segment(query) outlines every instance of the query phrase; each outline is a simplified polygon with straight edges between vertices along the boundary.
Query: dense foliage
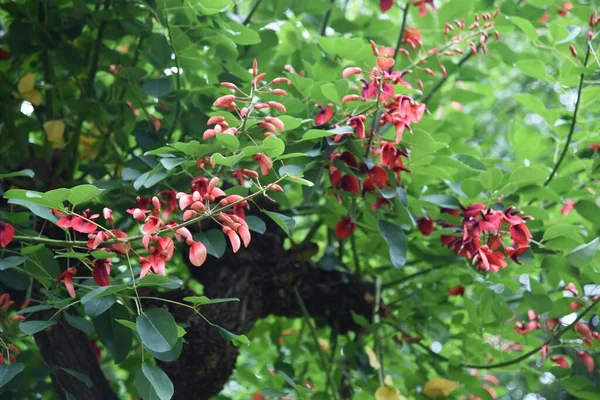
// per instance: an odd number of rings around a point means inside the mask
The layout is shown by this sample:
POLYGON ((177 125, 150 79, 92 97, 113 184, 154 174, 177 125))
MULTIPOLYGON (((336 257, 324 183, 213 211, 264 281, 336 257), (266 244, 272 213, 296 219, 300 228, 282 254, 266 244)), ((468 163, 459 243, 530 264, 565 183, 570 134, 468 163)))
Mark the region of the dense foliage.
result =
POLYGON ((144 1, 18 0, 0 2, 0 190, 4 198, 0 211, 0 399, 214 398, 225 399, 413 399, 445 397, 471 399, 573 398, 596 399, 600 394, 598 373, 600 238, 600 61, 598 55, 600 20, 597 1, 437 0, 150 0, 144 1))

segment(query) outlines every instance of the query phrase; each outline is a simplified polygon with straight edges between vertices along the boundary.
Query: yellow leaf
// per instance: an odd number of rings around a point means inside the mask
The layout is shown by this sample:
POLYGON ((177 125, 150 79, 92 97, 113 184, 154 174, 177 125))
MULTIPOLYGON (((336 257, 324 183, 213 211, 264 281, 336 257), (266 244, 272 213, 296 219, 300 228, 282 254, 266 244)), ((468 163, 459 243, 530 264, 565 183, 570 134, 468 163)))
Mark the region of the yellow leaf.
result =
POLYGON ((39 91, 35 89, 35 78, 33 74, 29 73, 20 79, 18 86, 18 93, 12 93, 16 97, 28 101, 37 107, 42 103, 42 97, 39 91))
POLYGON ((423 391, 424 394, 431 398, 439 398, 448 397, 453 391, 459 387, 457 383, 453 381, 441 378, 433 378, 428 381, 425 385, 423 391))
POLYGON ((368 357, 370 366, 374 369, 378 371, 381 367, 381 366, 375 353, 369 346, 365 346, 365 348, 364 349, 368 357))
POLYGON ((35 78, 33 74, 30 73, 25 75, 25 76, 21 78, 18 84, 18 91, 22 94, 28 92, 30 92, 35 90, 35 78))
POLYGON ((44 123, 44 130, 46 134, 47 138, 50 143, 57 143, 63 140, 64 133, 65 129, 65 125, 64 121, 60 120, 52 120, 44 123))
POLYGON ((380 386, 377 390, 375 394, 375 399, 378 400, 405 400, 407 399, 403 396, 394 388, 389 387, 385 386, 380 386))

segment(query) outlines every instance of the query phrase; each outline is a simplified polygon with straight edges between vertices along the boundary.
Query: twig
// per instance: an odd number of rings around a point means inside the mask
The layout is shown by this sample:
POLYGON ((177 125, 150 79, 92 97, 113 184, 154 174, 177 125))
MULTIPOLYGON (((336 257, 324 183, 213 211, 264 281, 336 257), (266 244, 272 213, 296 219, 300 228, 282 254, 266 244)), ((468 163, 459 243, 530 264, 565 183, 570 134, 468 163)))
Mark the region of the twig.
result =
POLYGON ((400 30, 399 33, 398 39, 395 47, 394 54, 394 60, 396 60, 402 41, 406 25, 407 18, 410 5, 410 1, 407 1, 403 9, 403 17, 400 30))
POLYGON ((373 313, 373 323, 376 327, 374 332, 375 340, 375 349, 376 353, 380 366, 378 370, 378 374, 379 382, 380 386, 384 386, 384 375, 385 377, 383 359, 381 345, 381 337, 379 333, 379 326, 380 318, 379 313, 381 297, 381 281, 378 276, 375 281, 375 295, 373 313))
POLYGON ((247 25, 250 21, 254 13, 255 13, 261 2, 261 0, 255 0, 248 14, 244 20, 243 19, 242 25, 247 25))
MULTIPOLYGON (((165 16, 164 20, 167 31, 169 42, 171 48, 174 56, 174 61, 177 69, 177 73, 175 75, 177 92, 181 90, 181 70, 179 60, 176 49, 173 43, 171 27, 170 27, 168 14, 165 10, 165 16)), ((170 129, 166 136, 166 142, 168 143, 171 139, 173 133, 177 125, 181 110, 181 98, 179 93, 176 97, 177 99, 176 109, 170 129)))
POLYGON ((318 351, 322 364, 323 368, 326 372, 328 381, 332 388, 333 398, 337 400, 338 396, 337 387, 328 366, 328 362, 322 349, 319 343, 318 337, 314 328, 310 320, 310 315, 300 294, 297 287, 294 287, 294 293, 298 303, 302 311, 304 317, 309 327, 312 336, 318 351))
POLYGON ((332 8, 335 0, 330 0, 330 6, 326 13, 324 15, 319 28, 319 32, 318 32, 320 36, 326 36, 325 34, 332 11, 332 8))
MULTIPOLYGON (((570 128, 564 148, 559 158, 550 175, 545 182, 543 186, 547 186, 551 182, 554 177, 567 153, 572 140, 576 124, 581 98, 585 73, 583 72, 580 77, 578 88, 577 98, 573 115, 571 123, 570 128)), ((590 53, 590 49, 592 45, 590 41, 588 41, 587 51, 584 62, 584 68, 586 67, 589 59, 590 53)))
POLYGON ((429 269, 422 270, 414 273, 383 284, 382 287, 383 289, 387 289, 410 280, 421 275, 427 274, 427 273, 447 267, 450 264, 443 264, 445 265, 440 265, 428 268, 429 269))
POLYGON ((427 103, 434 94, 439 90, 452 74, 458 71, 462 65, 468 61, 474 54, 471 50, 470 52, 463 57, 461 59, 456 65, 456 68, 450 72, 436 83, 436 85, 420 99, 420 102, 427 103))

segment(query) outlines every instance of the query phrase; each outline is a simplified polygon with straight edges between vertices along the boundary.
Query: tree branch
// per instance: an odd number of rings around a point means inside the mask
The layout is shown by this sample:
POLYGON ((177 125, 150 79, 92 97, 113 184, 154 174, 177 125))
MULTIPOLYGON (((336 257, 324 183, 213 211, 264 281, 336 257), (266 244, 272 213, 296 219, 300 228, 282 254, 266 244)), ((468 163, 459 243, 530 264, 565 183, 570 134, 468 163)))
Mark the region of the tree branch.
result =
MULTIPOLYGON (((559 168, 565 157, 571 143, 577 121, 577 117, 579 109, 584 80, 585 73, 581 73, 579 83, 578 85, 577 98, 573 115, 566 143, 560 156, 550 175, 545 182, 543 186, 547 186, 551 182, 559 168)), ((589 59, 591 46, 592 46, 591 41, 588 41, 588 44, 585 58, 583 66, 586 67, 589 59)))
POLYGON ((395 48, 393 57, 396 61, 398 54, 402 41, 406 25, 407 18, 410 5, 410 1, 407 1, 403 9, 403 16, 401 26, 401 30, 400 28, 398 39, 395 48))

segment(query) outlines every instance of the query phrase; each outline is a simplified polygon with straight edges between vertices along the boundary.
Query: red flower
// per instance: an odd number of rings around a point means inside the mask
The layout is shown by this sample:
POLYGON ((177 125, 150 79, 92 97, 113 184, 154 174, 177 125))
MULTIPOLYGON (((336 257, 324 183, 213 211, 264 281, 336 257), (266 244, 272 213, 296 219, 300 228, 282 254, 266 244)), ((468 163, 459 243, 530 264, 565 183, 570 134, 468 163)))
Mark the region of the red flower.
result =
POLYGON ((593 359, 591 355, 583 351, 577 351, 576 355, 580 358, 586 367, 589 373, 592 373, 595 367, 594 359, 593 359))
POLYGON ((94 261, 93 273, 92 273, 94 281, 100 286, 110 286, 110 279, 111 265, 110 260, 106 259, 99 259, 94 261))
POLYGON ((380 0, 380 8, 382 13, 384 13, 388 11, 393 5, 394 4, 394 0, 380 0))
POLYGON ((545 12, 539 19, 540 24, 545 25, 548 21, 549 16, 548 12, 545 12))
POLYGON ((433 219, 424 217, 422 217, 417 220, 417 226, 418 228, 424 236, 429 236, 432 232, 434 229, 434 223, 433 219))
POLYGON ((0 49, 0 60, 6 60, 10 58, 11 57, 11 53, 10 52, 3 49, 0 49))
POLYGON ((600 143, 593 143, 588 145, 589 148, 596 152, 600 152, 600 143))
POLYGON ((573 282, 569 282, 571 283, 567 284, 564 290, 567 291, 571 292, 574 296, 578 297, 579 295, 579 294, 578 290, 573 282))
POLYGON ((366 116, 362 115, 357 115, 359 116, 354 116, 349 118, 348 121, 348 125, 354 129, 359 139, 364 139, 365 135, 365 130, 364 121, 366 120, 366 116))
POLYGON ((318 108, 320 108, 320 112, 315 116, 315 125, 318 126, 323 125, 329 121, 333 116, 333 111, 332 104, 328 104, 326 108, 320 105, 317 105, 318 108))
POLYGON ((155 232, 162 227, 163 223, 161 219, 155 216, 149 216, 146 220, 145 224, 142 227, 142 231, 145 235, 149 235, 155 232))
POLYGON ((563 215, 567 215, 573 210, 574 206, 574 200, 570 199, 565 201, 564 205, 561 209, 561 214, 563 215))
POLYGON ((60 274, 56 281, 57 286, 61 281, 64 281, 65 286, 71 298, 76 298, 76 296, 72 278, 76 275, 77 271, 75 267, 70 267, 60 274))
POLYGON ((341 185, 342 190, 353 193, 354 194, 358 194, 360 190, 358 179, 353 175, 349 174, 345 174, 342 178, 340 182, 340 187, 341 185))
POLYGON ((336 236, 341 240, 345 239, 352 235, 356 227, 352 217, 348 216, 339 221, 336 225, 335 230, 336 236))
POLYGON ((525 224, 517 224, 519 225, 514 225, 510 227, 510 235, 514 242, 521 247, 529 247, 529 240, 532 236, 525 224))
POLYGON ((422 47, 423 45, 420 32, 417 27, 407 26, 405 30, 404 35, 402 42, 408 44, 413 50, 417 47, 422 47))
POLYGON ((271 168, 272 170, 273 163, 271 159, 269 157, 262 153, 258 153, 253 156, 253 157, 258 163, 261 170, 262 175, 267 176, 265 175, 269 175, 271 168))
POLYGON ((13 226, 7 223, 0 221, 0 248, 4 248, 13 240, 14 234, 14 230, 13 226))
POLYGON ((569 363, 567 359, 563 356, 552 356, 551 355, 550 360, 556 363, 556 365, 560 367, 561 368, 565 369, 569 368, 569 363))
POLYGON ((502 253, 493 251, 486 245, 482 245, 479 249, 473 260, 479 268, 486 271, 490 271, 497 272, 501 269, 507 266, 504 255, 502 253))
POLYGON ((466 289, 462 286, 458 285, 453 287, 448 290, 448 295, 451 296, 464 296, 465 290, 466 289))
POLYGON ((436 8, 434 4, 433 0, 419 0, 414 2, 413 1, 413 5, 419 7, 419 14, 422 18, 423 17, 427 15, 427 7, 425 6, 429 5, 432 9, 432 10, 436 11, 436 8))
POLYGON ((190 247, 189 254, 189 259, 192 265, 199 267, 204 263, 207 257, 207 250, 205 246, 200 242, 193 242, 190 247))
POLYGON ((383 167, 375 165, 372 169, 368 171, 368 177, 363 182, 363 193, 369 191, 375 191, 376 187, 381 188, 385 187, 388 183, 388 176, 386 171, 383 167))
POLYGON ((372 210, 370 211, 375 211, 380 207, 384 205, 388 205, 391 204, 389 200, 385 198, 381 197, 379 197, 372 203, 370 209, 372 210))
POLYGON ((565 2, 557 12, 558 14, 559 15, 564 17, 568 15, 570 10, 573 8, 573 4, 569 2, 565 2))
POLYGON ((463 216, 466 218, 472 218, 476 217, 486 208, 484 203, 477 203, 476 204, 470 205, 463 209, 463 216))

